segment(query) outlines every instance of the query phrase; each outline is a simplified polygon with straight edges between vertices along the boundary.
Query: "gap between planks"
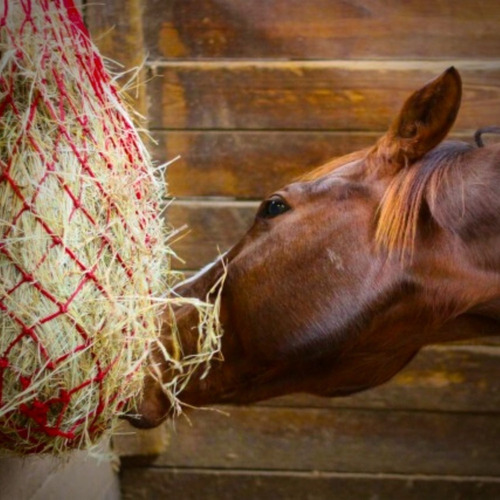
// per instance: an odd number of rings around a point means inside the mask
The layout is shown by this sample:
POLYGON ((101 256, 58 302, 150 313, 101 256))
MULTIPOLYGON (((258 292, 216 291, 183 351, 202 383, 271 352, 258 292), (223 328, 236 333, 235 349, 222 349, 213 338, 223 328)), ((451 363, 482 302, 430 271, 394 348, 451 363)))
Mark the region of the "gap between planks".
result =
POLYGON ((378 473, 335 472, 315 470, 307 471, 296 469, 277 469, 273 470, 254 468, 254 469, 203 467, 175 466, 166 466, 158 465, 153 462, 151 464, 139 463, 136 465, 126 465, 123 469, 142 468, 153 469, 157 471, 171 471, 183 473, 184 472, 207 475, 216 474, 253 476, 257 473, 264 476, 273 477, 293 476, 298 477, 309 478, 312 476, 319 478, 346 479, 370 479, 385 480, 389 479, 398 480, 409 480, 434 481, 438 480, 447 481, 467 482, 474 481, 485 481, 500 484, 500 478, 495 476, 472 476, 416 474, 378 473))

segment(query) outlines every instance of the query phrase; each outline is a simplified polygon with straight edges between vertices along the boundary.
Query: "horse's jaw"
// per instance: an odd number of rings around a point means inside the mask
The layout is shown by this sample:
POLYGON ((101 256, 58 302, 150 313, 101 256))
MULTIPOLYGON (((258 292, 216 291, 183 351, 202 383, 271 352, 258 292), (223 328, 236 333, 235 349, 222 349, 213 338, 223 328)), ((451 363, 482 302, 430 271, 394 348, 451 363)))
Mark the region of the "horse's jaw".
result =
MULTIPOLYGON (((388 354, 380 353, 381 358, 373 355, 377 351, 371 348, 369 338, 376 335, 367 335, 367 344, 360 350, 366 354, 363 363, 363 370, 358 369, 360 354, 356 348, 352 360, 347 354, 320 366, 319 362, 312 364, 320 373, 315 384, 310 384, 306 377, 302 380, 292 378, 293 373, 303 371, 291 369, 289 365, 266 367, 246 358, 239 350, 236 333, 228 329, 224 335, 224 360, 213 359, 207 375, 200 369, 191 376, 189 382, 179 396, 182 403, 187 407, 199 407, 218 404, 249 404, 293 392, 307 392, 326 397, 338 397, 369 389, 386 382, 402 369, 424 345, 437 342, 462 340, 483 335, 499 334, 499 321, 479 315, 466 314, 445 323, 436 329, 418 329, 404 337, 415 339, 400 346, 395 342, 388 354)), ((162 383, 169 383, 169 369, 164 363, 160 370, 163 380, 150 376, 146 380, 142 402, 135 412, 138 417, 129 419, 133 425, 143 428, 150 428, 161 424, 172 412, 172 406, 162 389, 162 383)), ((184 309, 177 319, 177 326, 185 349, 196 349, 196 338, 193 334, 193 326, 197 325, 198 317, 197 312, 184 309)), ((163 337, 164 347, 169 347, 169 332, 165 331, 163 337)), ((379 335, 387 336, 387 332, 380 330, 379 335)), ((158 364, 163 363, 159 357, 158 364)))
MULTIPOLYGON (((193 306, 186 304, 175 310, 175 316, 171 318, 171 310, 167 311, 163 320, 162 332, 160 338, 161 347, 153 348, 149 361, 149 369, 145 379, 140 401, 134 408, 130 408, 124 418, 137 428, 152 428, 159 425, 175 412, 172 402, 167 395, 163 387, 171 383, 174 377, 178 375, 172 368, 171 362, 165 359, 164 350, 172 355, 182 349, 183 356, 196 355, 198 351, 198 326, 200 318, 198 309, 193 306), (172 324, 175 324, 176 335, 175 340, 172 331, 172 324)), ((181 404, 198 406, 204 404, 212 404, 220 401, 219 391, 215 389, 216 384, 212 382, 212 372, 217 372, 221 361, 213 360, 214 367, 210 369, 207 376, 205 365, 199 366, 189 377, 188 383, 179 396, 181 404)), ((210 294, 215 284, 219 282, 225 271, 223 260, 224 256, 220 256, 217 260, 203 268, 197 275, 179 284, 173 291, 180 296, 203 301, 211 301, 210 294)))
MULTIPOLYGON (((136 427, 146 429, 158 426, 175 413, 174 403, 170 400, 164 387, 172 383, 173 379, 179 375, 172 369, 171 362, 166 360, 163 353, 165 348, 168 353, 173 353, 179 350, 179 339, 182 344, 183 355, 196 354, 196 334, 197 328, 193 328, 199 319, 198 312, 194 307, 184 306, 177 312, 175 320, 176 335, 178 339, 174 340, 171 329, 171 319, 165 320, 160 342, 163 346, 154 348, 150 355, 148 369, 139 403, 123 417, 136 427)), ((197 386, 203 372, 198 368, 190 377, 188 386, 197 386)), ((182 394, 181 399, 185 401, 182 394)))
MULTIPOLYGON (((500 330, 500 306, 496 290, 493 298, 471 310, 466 308, 451 315, 432 298, 442 296, 447 298, 455 295, 454 289, 460 290, 461 281, 454 277, 453 270, 456 266, 452 263, 445 283, 449 288, 446 294, 440 280, 432 288, 420 286, 397 286, 388 307, 367 307, 376 313, 357 335, 338 332, 333 336, 347 339, 330 358, 321 349, 316 351, 324 356, 320 363, 313 359, 299 369, 293 362, 293 357, 275 356, 270 359, 259 355, 259 349, 255 349, 258 338, 266 338, 260 330, 244 331, 246 322, 239 321, 242 309, 235 313, 233 307, 234 269, 230 266, 221 302, 221 321, 224 327, 222 361, 214 358, 205 377, 202 368, 195 372, 179 396, 182 402, 189 406, 203 406, 215 404, 246 404, 294 392, 307 392, 330 397, 342 396, 370 388, 383 383, 399 372, 422 346, 433 343, 468 339, 482 335, 496 335, 500 330), (442 317, 435 316, 442 310, 442 317), (422 316, 429 321, 422 322, 422 316)), ((158 352, 156 362, 162 380, 150 376, 146 381, 142 404, 135 410, 139 417, 131 422, 138 427, 153 427, 158 425, 172 413, 171 403, 162 391, 162 385, 171 381, 168 365, 158 352)), ((206 300, 208 293, 224 272, 224 266, 218 261, 195 278, 184 283, 176 291, 181 295, 206 300)), ((198 314, 194 308, 184 307, 176 312, 176 322, 184 353, 196 353, 198 314)), ((364 283, 359 295, 379 289, 378 294, 390 294, 391 286, 402 281, 401 266, 397 261, 392 267, 375 268, 372 282, 364 283)), ((170 353, 172 341, 167 320, 162 337, 162 343, 170 353)), ((496 288, 488 281, 484 283, 472 275, 469 288, 480 286, 486 290, 496 288)), ((358 301, 373 305, 380 301, 378 295, 358 301)), ((418 267, 411 275, 417 284, 425 281, 419 278, 418 267)), ((420 265, 424 272, 428 267, 426 261, 420 265)), ((233 264, 231 253, 226 259, 233 264)))

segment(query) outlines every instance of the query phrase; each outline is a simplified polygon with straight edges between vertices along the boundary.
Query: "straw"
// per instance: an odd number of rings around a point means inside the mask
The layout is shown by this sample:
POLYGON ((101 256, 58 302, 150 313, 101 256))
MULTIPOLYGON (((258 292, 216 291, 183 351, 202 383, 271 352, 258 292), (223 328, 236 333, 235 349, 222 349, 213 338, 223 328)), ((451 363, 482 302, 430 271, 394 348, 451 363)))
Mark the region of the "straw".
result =
MULTIPOLYGON (((170 292, 177 276, 171 268, 173 253, 168 244, 174 232, 161 217, 167 194, 163 169, 155 169, 127 108, 71 0, 4 0, 0 21, 0 447, 21 454, 47 452, 58 454, 73 448, 88 448, 109 432, 122 409, 140 395, 151 349, 159 340, 162 313, 171 301, 170 292)), ((200 301, 200 353, 193 359, 174 359, 178 377, 166 387, 174 407, 180 408, 177 398, 183 383, 200 363, 207 363, 219 348, 220 331, 216 307, 200 301)))

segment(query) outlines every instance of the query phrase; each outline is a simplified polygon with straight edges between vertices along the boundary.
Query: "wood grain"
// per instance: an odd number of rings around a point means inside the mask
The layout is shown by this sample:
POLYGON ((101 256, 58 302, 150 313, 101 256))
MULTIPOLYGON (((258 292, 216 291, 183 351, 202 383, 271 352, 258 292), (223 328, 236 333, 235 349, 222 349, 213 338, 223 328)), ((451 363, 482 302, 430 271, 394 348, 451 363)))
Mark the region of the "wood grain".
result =
POLYGON ((497 500, 500 496, 500 481, 495 478, 448 478, 450 477, 376 474, 328 473, 316 471, 306 472, 285 471, 273 472, 258 470, 249 472, 239 470, 233 471, 209 469, 198 469, 156 468, 152 469, 128 468, 121 473, 123 500, 144 500, 175 497, 184 500, 235 500, 277 499, 296 500, 323 500, 328 499, 347 500, 373 498, 415 500, 432 499, 479 500, 497 500))
MULTIPOLYGON (((147 101, 149 124, 158 143, 152 154, 161 163, 180 154, 183 158, 169 167, 168 178, 173 196, 187 198, 173 204, 168 213, 169 222, 178 227, 188 223, 191 232, 174 246, 186 262, 177 264, 181 269, 197 269, 237 242, 251 224, 260 198, 326 160, 370 145, 387 127, 409 94, 452 64, 462 73, 465 89, 462 109, 454 130, 459 136, 486 125, 499 124, 500 94, 500 3, 471 0, 430 2, 418 0, 307 0, 169 0, 115 0, 86 6, 86 20, 103 54, 131 68, 148 58, 141 80, 149 83, 140 89, 135 106, 144 114, 147 101), (237 198, 244 202, 221 200, 217 197, 237 198)), ((164 498, 173 495, 180 498, 234 498, 347 499, 368 497, 412 499, 447 498, 487 500, 500 497, 500 424, 500 345, 497 337, 468 345, 434 346, 424 349, 406 369, 380 388, 343 399, 327 399, 298 394, 268 401, 252 408, 229 408, 230 418, 214 412, 191 412, 192 427, 184 420, 177 421, 177 432, 169 432, 170 447, 155 459, 126 457, 122 471, 124 499, 164 498)), ((148 434, 148 447, 124 445, 131 454, 158 450, 148 434)))
POLYGON ((197 269, 212 261, 220 254, 232 247, 243 235, 251 225, 258 206, 257 202, 231 202, 202 200, 200 201, 178 201, 172 204, 167 211, 167 219, 174 228, 181 228, 187 224, 187 229, 177 241, 172 245, 173 250, 184 260, 173 262, 175 268, 182 269, 197 269))
POLYGON ((153 136, 158 142, 152 153, 161 163, 180 155, 179 160, 174 162, 168 169, 169 192, 176 197, 223 196, 244 199, 261 199, 308 171, 324 163, 328 160, 363 148, 374 143, 380 134, 365 133, 305 132, 261 132, 229 131, 225 132, 207 131, 156 131, 153 136))
POLYGON ((322 0, 205 0, 201 2, 194 0, 150 0, 145 2, 144 23, 146 27, 146 46, 152 58, 252 58, 345 59, 373 58, 392 59, 497 58, 500 44, 500 6, 494 1, 478 3, 474 0, 441 0, 438 5, 417 0, 408 0, 403 3, 397 0, 364 0, 359 2, 322 0))
POLYGON ((190 423, 181 420, 177 423, 167 452, 148 462, 155 467, 182 467, 234 469, 248 470, 255 469, 309 471, 350 472, 447 475, 494 476, 500 475, 500 460, 498 415, 478 414, 458 414, 394 411, 371 411, 367 410, 262 408, 225 408, 229 416, 212 411, 200 411, 190 416, 190 423))
POLYGON ((104 2, 88 2, 85 7, 84 14, 92 39, 103 56, 107 58, 106 63, 115 73, 124 73, 122 77, 118 79, 119 84, 125 87, 129 87, 128 96, 133 108, 142 115, 146 115, 146 100, 145 71, 143 65, 146 58, 146 52, 144 40, 143 11, 143 0, 123 0, 119 2, 112 1, 104 2))
MULTIPOLYGON (((192 62, 156 63, 150 65, 151 78, 148 85, 150 126, 155 129, 185 129, 298 130, 385 131, 409 94, 450 66, 453 62, 393 62, 387 63, 370 61, 272 62, 192 62)), ((497 123, 500 104, 500 61, 486 62, 460 62, 456 64, 462 75, 464 83, 463 105, 454 130, 476 129, 482 126, 497 123)))
POLYGON ((415 359, 389 382, 374 389, 343 398, 323 398, 302 394, 273 399, 260 404, 266 406, 308 407, 325 408, 357 408, 392 409, 423 411, 462 412, 481 412, 500 413, 500 345, 486 344, 500 340, 500 336, 481 340, 487 345, 435 345, 424 348, 415 359))
MULTIPOLYGON (((158 143, 150 149, 156 161, 161 165, 178 156, 180 157, 168 167, 169 191, 173 197, 228 197, 240 199, 262 199, 312 169, 331 159, 356 151, 374 144, 381 133, 355 133, 320 131, 309 132, 305 131, 296 132, 276 131, 261 132, 257 131, 209 131, 157 131, 152 135, 158 143)), ((453 138, 472 142, 472 134, 454 134, 453 138)))

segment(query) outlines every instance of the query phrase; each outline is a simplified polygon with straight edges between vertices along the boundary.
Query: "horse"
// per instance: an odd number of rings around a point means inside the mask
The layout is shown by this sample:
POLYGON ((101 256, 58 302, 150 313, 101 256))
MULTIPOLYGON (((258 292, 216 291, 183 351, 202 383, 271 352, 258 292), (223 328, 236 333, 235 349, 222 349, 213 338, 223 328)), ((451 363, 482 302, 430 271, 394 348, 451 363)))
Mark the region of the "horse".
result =
MULTIPOLYGON (((338 397, 373 388, 393 378, 424 345, 500 334, 500 144, 483 146, 479 130, 476 145, 444 140, 455 121, 461 102, 462 86, 459 72, 452 67, 409 96, 386 133, 373 146, 333 160, 272 194, 260 205, 251 228, 235 246, 192 279, 180 284, 175 293, 205 300, 225 273, 224 283, 220 295, 220 320, 223 328, 221 360, 213 360, 207 376, 193 376, 181 395, 186 405, 247 404, 290 393, 304 392, 327 397, 338 397)), ((170 403, 161 389, 162 381, 151 375, 145 380, 143 400, 129 417, 134 426, 147 428, 159 425, 169 415, 170 403)), ((185 353, 196 352, 197 311, 185 305, 174 314, 185 353)), ((155 361, 166 383, 171 375, 160 353, 155 361)), ((166 320, 161 343, 171 347, 172 337, 166 320)))

